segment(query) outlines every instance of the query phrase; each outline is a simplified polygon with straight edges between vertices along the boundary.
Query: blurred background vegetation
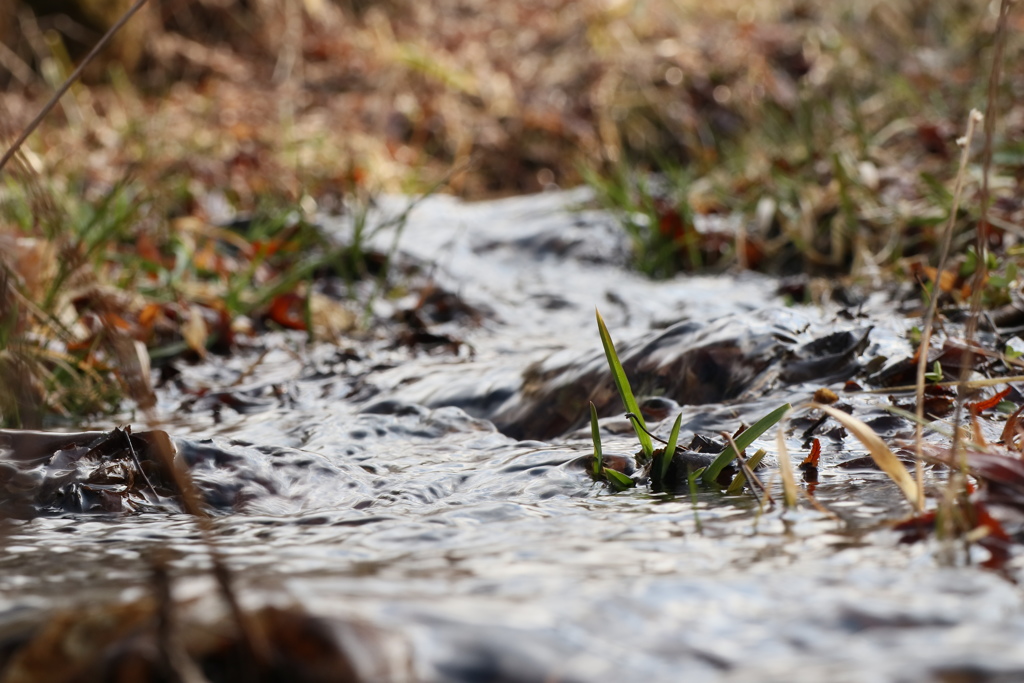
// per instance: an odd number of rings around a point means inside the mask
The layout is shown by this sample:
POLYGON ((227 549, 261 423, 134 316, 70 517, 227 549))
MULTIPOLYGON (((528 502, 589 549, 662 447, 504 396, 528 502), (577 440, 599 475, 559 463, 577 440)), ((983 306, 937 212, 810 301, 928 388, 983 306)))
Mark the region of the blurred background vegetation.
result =
MULTIPOLYGON (((327 264, 350 281, 368 274, 364 257, 325 242, 311 223, 320 212, 360 214, 379 192, 421 193, 445 180, 444 191, 475 199, 590 184, 633 236, 635 267, 657 278, 685 271, 748 268, 783 274, 855 274, 862 278, 929 277, 939 227, 949 215, 958 146, 970 108, 983 109, 1000 2, 898 0, 840 3, 806 0, 697 2, 693 0, 526 0, 498 4, 477 0, 152 0, 126 26, 0 176, 0 381, 0 414, 5 424, 34 424, 115 410, 126 394, 143 407, 153 402, 149 364, 186 354, 230 352, 237 336, 273 326, 300 329, 322 338, 353 329, 344 298, 326 296, 321 280, 327 264)), ((0 0, 0 141, 10 142, 111 24, 132 4, 126 0, 0 0)), ((1011 13, 998 112, 992 221, 1002 277, 991 305, 1008 302, 1016 290, 1017 249, 1024 232, 1024 18, 1011 13)), ((977 166, 973 166, 958 224, 958 251, 964 251, 979 217, 977 166)), ((965 295, 958 270, 942 286, 953 300, 965 295)))

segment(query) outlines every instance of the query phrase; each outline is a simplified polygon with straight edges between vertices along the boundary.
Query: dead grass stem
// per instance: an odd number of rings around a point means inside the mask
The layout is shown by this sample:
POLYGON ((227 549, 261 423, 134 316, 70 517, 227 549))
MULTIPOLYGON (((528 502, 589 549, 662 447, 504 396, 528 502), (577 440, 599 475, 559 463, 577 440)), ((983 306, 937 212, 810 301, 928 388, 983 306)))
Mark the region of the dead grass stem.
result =
MULTIPOLYGON (((923 439, 925 376, 927 372, 930 344, 938 301, 941 294, 939 274, 932 282, 920 343, 917 351, 918 357, 916 387, 916 403, 917 421, 915 439, 916 456, 915 473, 918 487, 923 490, 924 485, 921 446, 923 439)), ((966 135, 960 140, 962 150, 953 193, 953 201, 942 239, 942 245, 936 268, 938 274, 945 272, 961 197, 975 129, 978 122, 983 118, 979 111, 972 109, 968 119, 966 135)), ((923 512, 924 501, 922 496, 918 501, 918 513, 923 512)))

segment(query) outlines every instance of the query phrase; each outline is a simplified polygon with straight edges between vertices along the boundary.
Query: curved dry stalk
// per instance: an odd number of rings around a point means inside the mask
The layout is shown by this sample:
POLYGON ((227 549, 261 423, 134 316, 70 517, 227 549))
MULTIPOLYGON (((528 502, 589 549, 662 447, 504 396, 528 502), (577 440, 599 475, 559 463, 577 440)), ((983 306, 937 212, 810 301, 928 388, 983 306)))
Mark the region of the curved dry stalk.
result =
POLYGON ((784 425, 787 419, 788 413, 785 413, 780 420, 776 438, 778 466, 781 474, 784 496, 785 507, 790 508, 796 507, 798 500, 798 489, 792 469, 792 462, 789 456, 788 448, 785 442, 785 434, 784 425))
POLYGON ((212 519, 202 507, 200 494, 184 461, 175 457, 175 449, 166 433, 154 432, 157 436, 152 445, 153 455, 169 473, 181 497, 182 508, 194 519, 211 560, 211 572, 238 630, 240 640, 247 651, 248 665, 258 670, 268 663, 270 655, 270 648, 265 635, 242 608, 235 589, 233 577, 216 542, 216 530, 212 519))
POLYGON ((988 215, 990 200, 989 180, 992 162, 997 88, 1001 78, 1003 54, 1005 47, 1009 12, 1014 0, 1001 0, 995 39, 995 50, 988 85, 985 119, 982 170, 982 183, 980 199, 980 220, 976 232, 977 267, 973 276, 969 315, 965 328, 965 346, 964 361, 960 372, 954 416, 954 438, 951 446, 954 458, 959 449, 960 441, 959 425, 962 419, 966 384, 974 365, 974 341, 981 312, 983 288, 988 276, 987 257, 989 224, 988 215))
POLYGON ((844 412, 827 405, 812 403, 810 407, 821 410, 840 423, 860 441, 879 468, 897 484, 907 499, 915 509, 923 509, 923 489, 877 434, 864 422, 844 412))

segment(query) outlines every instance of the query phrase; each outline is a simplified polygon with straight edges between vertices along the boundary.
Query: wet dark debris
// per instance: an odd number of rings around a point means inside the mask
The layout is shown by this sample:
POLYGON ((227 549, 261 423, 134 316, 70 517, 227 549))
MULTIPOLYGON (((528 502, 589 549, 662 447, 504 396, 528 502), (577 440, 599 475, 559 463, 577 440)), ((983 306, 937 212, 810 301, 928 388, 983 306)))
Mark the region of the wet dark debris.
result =
POLYGON ((170 470, 174 450, 167 433, 159 431, 133 433, 127 428, 116 428, 108 433, 88 432, 65 434, 9 430, 0 430, 0 509, 6 517, 25 519, 41 514, 98 512, 121 513, 165 506, 178 493, 170 470))

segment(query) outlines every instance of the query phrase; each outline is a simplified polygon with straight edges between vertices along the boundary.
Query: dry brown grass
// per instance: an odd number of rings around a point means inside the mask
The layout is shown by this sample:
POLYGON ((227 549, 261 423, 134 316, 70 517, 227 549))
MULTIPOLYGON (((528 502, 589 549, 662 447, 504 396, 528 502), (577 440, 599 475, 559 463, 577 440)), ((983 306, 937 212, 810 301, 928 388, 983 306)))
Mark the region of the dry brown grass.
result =
MULTIPOLYGON (((970 56, 981 46, 985 25, 959 2, 934 11, 915 3, 863 3, 849 11, 811 2, 756 3, 732 1, 709 8, 691 0, 615 3, 598 0, 531 0, 494 6, 481 0, 445 0, 437 3, 268 0, 248 6, 208 1, 165 3, 136 19, 93 79, 109 74, 108 84, 77 88, 33 145, 44 175, 70 175, 78 169, 90 180, 110 182, 128 172, 195 179, 200 186, 229 187, 242 208, 267 191, 291 198, 340 190, 352 177, 388 191, 420 189, 472 159, 472 171, 456 175, 451 188, 470 197, 538 190, 549 184, 578 184, 577 165, 593 167, 625 158, 641 162, 695 163, 707 171, 721 165, 722 143, 777 124, 777 114, 796 119, 806 90, 859 96, 860 86, 886 72, 913 79, 909 100, 924 98, 932 88, 960 88, 974 76, 970 56), (936 43, 938 30, 958 21, 963 30, 936 43)), ((35 77, 9 88, 2 101, 9 123, 24 123, 62 70, 62 52, 78 53, 75 38, 88 39, 109 19, 60 19, 20 12, 20 38, 8 36, 9 50, 35 77)), ((890 117, 893 103, 876 103, 842 116, 890 117)), ((954 134, 937 120, 940 139, 954 134)), ((963 118, 951 103, 952 122, 963 118)))

